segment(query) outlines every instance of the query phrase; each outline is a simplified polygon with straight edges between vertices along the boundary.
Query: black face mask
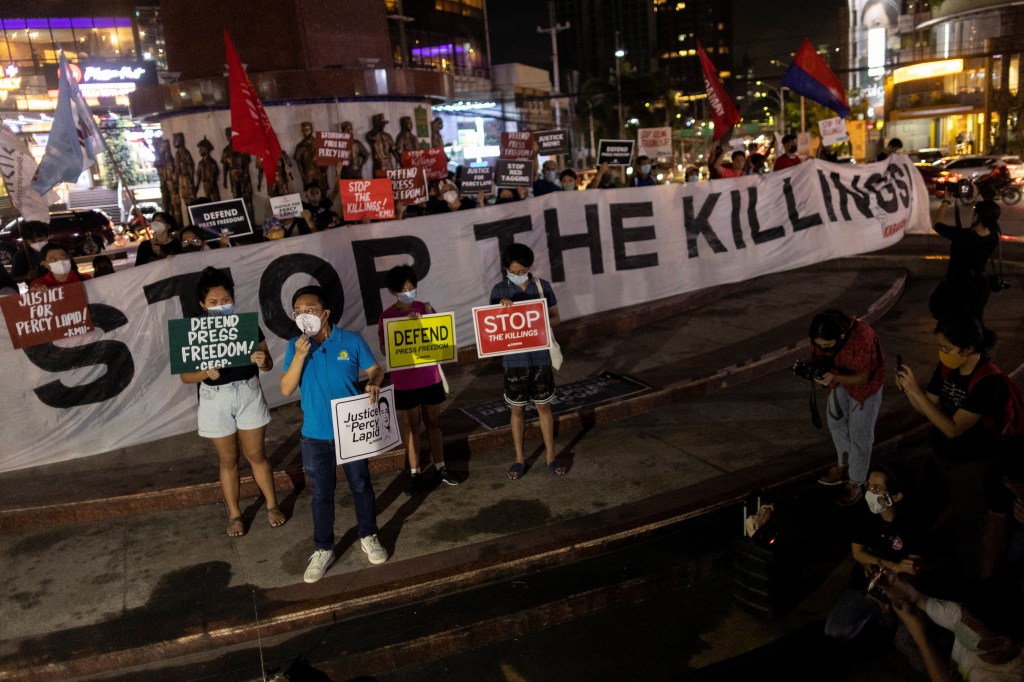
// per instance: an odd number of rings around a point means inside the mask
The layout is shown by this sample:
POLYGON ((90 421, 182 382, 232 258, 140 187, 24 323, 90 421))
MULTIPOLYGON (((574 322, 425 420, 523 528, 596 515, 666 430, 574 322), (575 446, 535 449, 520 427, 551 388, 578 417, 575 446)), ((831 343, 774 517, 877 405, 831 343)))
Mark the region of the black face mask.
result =
POLYGON ((203 247, 195 245, 190 245, 182 248, 182 253, 199 252, 203 247))
POLYGON ((792 145, 786 148, 786 152, 789 154, 795 154, 797 151, 797 147, 796 145, 792 145))

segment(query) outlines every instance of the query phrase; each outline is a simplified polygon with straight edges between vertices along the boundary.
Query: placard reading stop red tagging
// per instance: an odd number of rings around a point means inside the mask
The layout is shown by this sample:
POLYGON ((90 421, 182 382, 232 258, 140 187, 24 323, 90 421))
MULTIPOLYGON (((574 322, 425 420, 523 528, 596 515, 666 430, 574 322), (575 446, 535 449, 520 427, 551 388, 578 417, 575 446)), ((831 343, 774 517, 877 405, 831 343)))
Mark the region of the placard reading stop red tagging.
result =
POLYGON ((551 337, 546 299, 517 302, 510 306, 497 305, 474 307, 472 311, 474 323, 476 344, 478 357, 486 357, 549 349, 551 337))

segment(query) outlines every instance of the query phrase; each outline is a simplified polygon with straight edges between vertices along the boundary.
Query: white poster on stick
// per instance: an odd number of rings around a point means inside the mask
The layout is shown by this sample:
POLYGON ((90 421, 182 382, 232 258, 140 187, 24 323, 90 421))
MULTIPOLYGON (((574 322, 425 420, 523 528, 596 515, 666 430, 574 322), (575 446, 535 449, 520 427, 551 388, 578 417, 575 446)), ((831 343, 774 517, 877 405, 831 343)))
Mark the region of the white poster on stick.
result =
POLYGON ((823 145, 828 146, 847 141, 849 138, 846 125, 846 119, 839 117, 835 117, 818 121, 818 125, 823 145))

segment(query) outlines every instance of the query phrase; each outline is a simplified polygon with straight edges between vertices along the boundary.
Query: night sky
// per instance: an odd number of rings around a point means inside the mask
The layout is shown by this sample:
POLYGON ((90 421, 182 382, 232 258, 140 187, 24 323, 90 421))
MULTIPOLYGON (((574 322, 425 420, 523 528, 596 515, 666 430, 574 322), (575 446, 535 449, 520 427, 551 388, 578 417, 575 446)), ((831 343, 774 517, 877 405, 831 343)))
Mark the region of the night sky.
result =
MULTIPOLYGON (((773 71, 767 63, 769 59, 776 58, 788 62, 790 52, 795 52, 806 36, 816 44, 838 45, 838 9, 847 5, 846 0, 790 0, 786 2, 769 2, 765 0, 733 0, 734 52, 737 66, 745 51, 753 61, 757 75, 770 75, 773 71)), ((494 64, 517 62, 550 69, 550 37, 536 32, 536 26, 548 27, 548 0, 489 0, 488 10, 494 64)))

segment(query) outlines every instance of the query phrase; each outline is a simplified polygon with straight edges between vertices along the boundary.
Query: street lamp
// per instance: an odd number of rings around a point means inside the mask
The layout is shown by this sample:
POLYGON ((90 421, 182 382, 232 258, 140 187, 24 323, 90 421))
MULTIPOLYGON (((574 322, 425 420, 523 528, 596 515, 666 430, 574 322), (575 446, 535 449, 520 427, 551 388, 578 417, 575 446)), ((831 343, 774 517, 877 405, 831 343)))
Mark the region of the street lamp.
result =
POLYGON ((616 29, 615 36, 615 45, 616 49, 614 53, 615 61, 616 88, 617 92, 619 126, 620 136, 625 139, 622 103, 621 76, 621 60, 626 54, 625 50, 619 46, 620 32, 616 29))

